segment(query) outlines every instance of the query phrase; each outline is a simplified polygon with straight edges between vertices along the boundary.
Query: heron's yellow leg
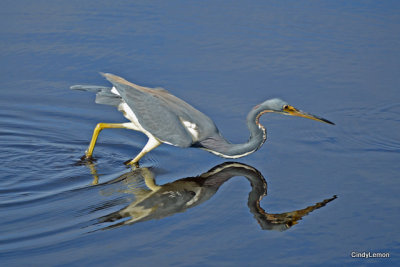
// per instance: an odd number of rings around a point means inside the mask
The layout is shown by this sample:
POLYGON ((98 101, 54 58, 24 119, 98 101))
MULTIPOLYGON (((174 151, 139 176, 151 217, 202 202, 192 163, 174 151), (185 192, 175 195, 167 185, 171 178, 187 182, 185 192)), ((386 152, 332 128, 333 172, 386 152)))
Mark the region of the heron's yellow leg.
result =
POLYGON ((149 139, 145 146, 139 154, 132 160, 126 163, 126 164, 131 165, 136 165, 143 156, 152 150, 160 145, 161 143, 160 141, 153 137, 149 137, 149 139))
POLYGON ((91 141, 88 148, 85 153, 86 157, 89 158, 92 156, 95 145, 99 134, 101 130, 108 128, 127 128, 124 123, 98 123, 95 128, 93 134, 91 141))

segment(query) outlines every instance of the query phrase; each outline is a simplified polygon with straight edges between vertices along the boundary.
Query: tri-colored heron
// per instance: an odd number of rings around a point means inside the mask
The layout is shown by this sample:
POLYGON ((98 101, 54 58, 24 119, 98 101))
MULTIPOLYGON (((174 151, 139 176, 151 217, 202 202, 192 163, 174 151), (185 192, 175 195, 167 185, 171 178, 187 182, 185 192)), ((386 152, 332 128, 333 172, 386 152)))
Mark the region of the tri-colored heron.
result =
POLYGON ((214 123, 210 118, 187 103, 161 88, 150 88, 139 86, 113 74, 101 73, 105 78, 112 83, 113 87, 108 87, 81 85, 72 86, 71 89, 83 90, 96 92, 96 103, 116 106, 130 122, 124 123, 98 123, 94 131, 93 136, 84 157, 91 158, 100 131, 106 128, 124 128, 143 132, 149 138, 147 143, 138 155, 126 163, 132 165, 137 163, 147 153, 163 143, 184 148, 189 147, 195 147, 203 149, 225 158, 238 158, 251 154, 260 148, 266 139, 266 129, 259 122, 260 115, 271 112, 302 117, 331 124, 335 124, 323 118, 298 110, 281 99, 270 99, 254 107, 247 115, 247 125, 250 131, 250 139, 244 144, 232 144, 223 137, 214 123))

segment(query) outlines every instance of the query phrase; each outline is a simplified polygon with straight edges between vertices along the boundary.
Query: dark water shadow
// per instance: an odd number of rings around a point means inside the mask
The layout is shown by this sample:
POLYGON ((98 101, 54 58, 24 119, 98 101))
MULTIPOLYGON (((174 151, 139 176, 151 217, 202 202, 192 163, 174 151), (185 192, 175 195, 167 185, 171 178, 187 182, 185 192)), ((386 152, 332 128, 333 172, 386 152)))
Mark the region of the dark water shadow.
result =
MULTIPOLYGON (((267 182, 261 173, 253 167, 242 163, 232 162, 227 162, 216 166, 204 173, 196 177, 190 177, 179 179, 163 185, 157 185, 155 181, 155 174, 148 168, 138 168, 125 173, 117 178, 98 185, 117 184, 117 189, 111 189, 101 190, 102 194, 106 196, 116 193, 126 193, 134 195, 134 201, 127 206, 117 211, 99 218, 95 224, 111 223, 112 224, 102 228, 99 230, 104 230, 151 220, 164 218, 175 214, 184 212, 189 209, 209 200, 218 190, 222 185, 233 177, 240 176, 247 178, 251 185, 251 190, 249 194, 247 204, 251 212, 263 230, 270 230, 285 231, 298 223, 298 221, 311 212, 324 206, 328 203, 337 198, 336 194, 330 198, 325 199, 313 205, 301 209, 288 212, 278 213, 269 213, 260 206, 260 202, 267 193, 267 182)), ((91 171, 95 178, 93 184, 98 184, 98 177, 94 165, 90 165, 91 171)), ((96 211, 109 208, 113 203, 105 204, 95 208, 96 211)))

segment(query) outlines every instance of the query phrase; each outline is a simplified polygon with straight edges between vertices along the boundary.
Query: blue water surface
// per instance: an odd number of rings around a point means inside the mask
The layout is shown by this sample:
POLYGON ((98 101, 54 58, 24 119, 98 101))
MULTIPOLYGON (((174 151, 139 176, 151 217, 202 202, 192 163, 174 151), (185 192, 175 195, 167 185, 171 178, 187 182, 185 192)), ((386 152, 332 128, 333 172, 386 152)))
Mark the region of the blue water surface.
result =
POLYGON ((319 265, 368 264, 393 265, 400 263, 399 203, 400 139, 400 3, 396 1, 132 1, 7 1, 0 10, 0 69, 0 262, 2 266, 38 265, 43 266, 210 266, 319 265), (211 117, 225 137, 233 143, 245 142, 249 135, 245 122, 246 115, 254 106, 269 98, 278 97, 300 109, 336 122, 335 126, 304 119, 272 114, 265 114, 259 121, 268 129, 268 140, 260 150, 244 158, 236 159, 241 165, 194 148, 186 149, 163 145, 143 157, 140 169, 132 171, 122 163, 139 153, 147 140, 144 134, 123 129, 103 130, 95 150, 93 164, 84 164, 79 160, 86 149, 97 122, 126 122, 125 118, 113 107, 94 104, 94 93, 71 91, 69 87, 75 84, 110 85, 98 72, 111 72, 143 86, 165 88, 211 117), (389 258, 353 258, 352 252, 389 253, 389 258), (153 195, 148 187, 151 174, 165 194, 153 195), (117 212, 128 207, 132 212, 123 217, 117 212), (191 202, 177 202, 195 196, 203 196, 191 202))

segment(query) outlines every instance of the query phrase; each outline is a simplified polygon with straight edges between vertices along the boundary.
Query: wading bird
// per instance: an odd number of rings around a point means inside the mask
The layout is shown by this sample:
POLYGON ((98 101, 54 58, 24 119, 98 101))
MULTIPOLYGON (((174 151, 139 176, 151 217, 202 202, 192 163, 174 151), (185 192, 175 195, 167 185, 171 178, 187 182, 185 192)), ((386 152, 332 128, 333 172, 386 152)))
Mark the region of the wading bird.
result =
POLYGON ((113 87, 107 87, 84 85, 75 85, 70 89, 82 90, 96 92, 96 103, 109 105, 117 107, 130 122, 124 123, 98 123, 94 130, 90 144, 83 158, 91 159, 99 132, 106 128, 122 128, 140 131, 148 137, 148 142, 137 156, 125 164, 136 165, 145 154, 163 143, 184 148, 189 147, 200 148, 225 158, 239 158, 251 154, 260 148, 266 139, 266 129, 259 122, 260 116, 269 112, 302 117, 331 124, 335 124, 322 118, 299 110, 279 99, 270 99, 254 107, 247 115, 247 125, 250 131, 250 139, 244 144, 232 144, 223 137, 214 123, 210 118, 187 103, 161 88, 150 88, 139 86, 113 74, 101 73, 105 78, 112 83, 113 87))

